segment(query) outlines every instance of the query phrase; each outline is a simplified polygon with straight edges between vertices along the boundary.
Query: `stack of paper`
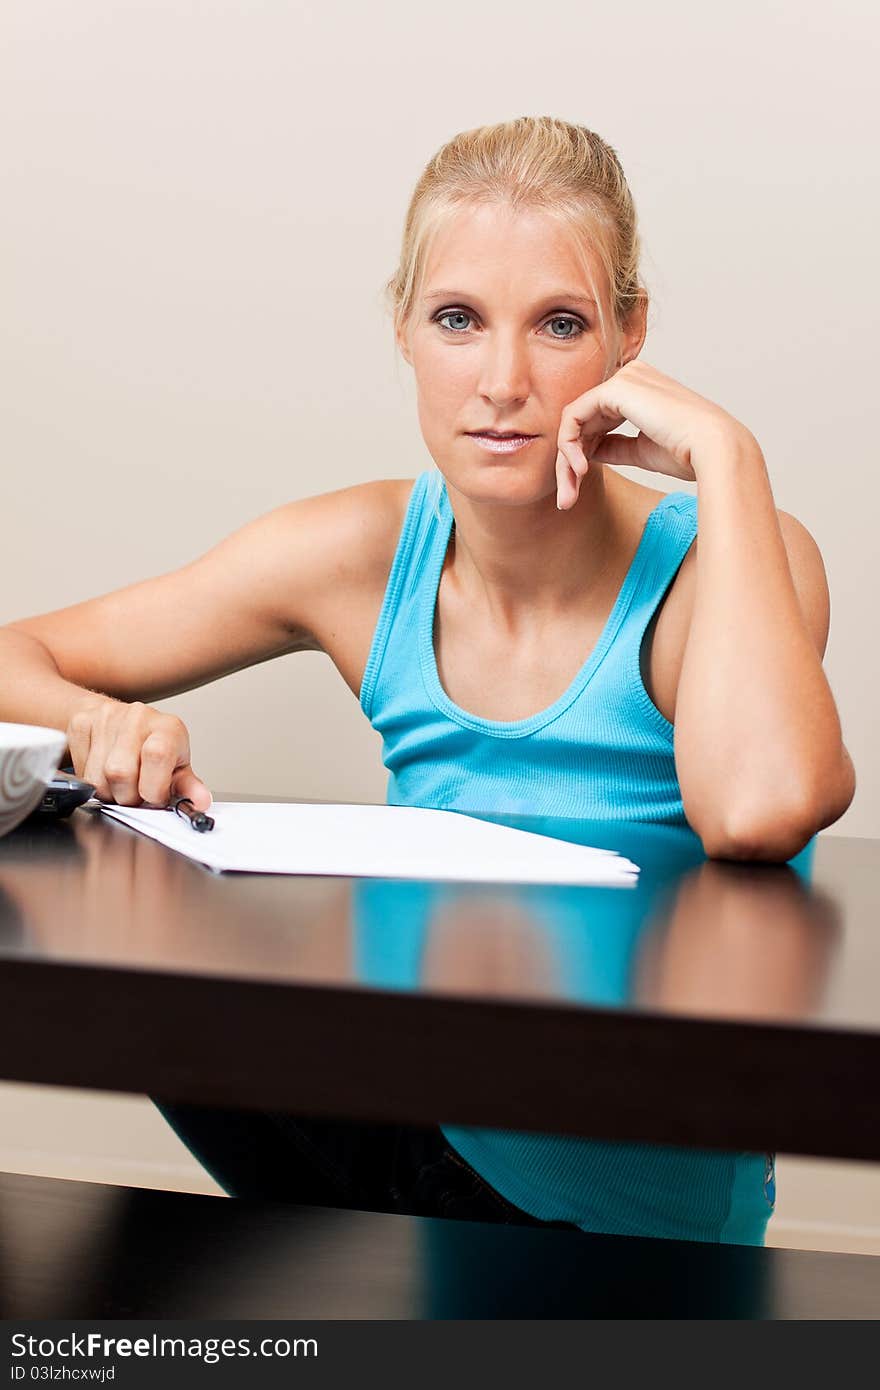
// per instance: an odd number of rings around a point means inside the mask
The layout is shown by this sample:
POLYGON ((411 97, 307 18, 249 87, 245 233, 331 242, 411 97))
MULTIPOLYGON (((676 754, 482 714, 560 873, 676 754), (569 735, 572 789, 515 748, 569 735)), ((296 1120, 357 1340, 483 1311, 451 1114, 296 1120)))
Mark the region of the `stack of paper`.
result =
POLYGON ((216 821, 212 831, 199 832, 173 811, 91 802, 107 816, 120 821, 216 871, 442 880, 635 886, 639 867, 612 850, 593 848, 489 822, 458 812, 413 807, 318 803, 214 803, 209 813, 216 821))

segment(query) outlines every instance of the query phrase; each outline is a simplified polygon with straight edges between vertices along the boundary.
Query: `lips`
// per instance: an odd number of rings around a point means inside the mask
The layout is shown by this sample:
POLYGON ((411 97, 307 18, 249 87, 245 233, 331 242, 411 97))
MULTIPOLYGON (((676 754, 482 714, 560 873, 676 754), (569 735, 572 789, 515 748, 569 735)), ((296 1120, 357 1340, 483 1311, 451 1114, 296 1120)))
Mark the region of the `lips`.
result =
POLYGON ((526 449, 529 444, 538 436, 517 434, 500 436, 496 434, 476 433, 469 433, 466 437, 472 438, 479 448, 491 454, 500 455, 512 454, 526 449))
POLYGON ((467 431, 468 435, 501 439, 526 438, 533 438, 538 436, 522 431, 510 431, 500 432, 492 430, 467 431))

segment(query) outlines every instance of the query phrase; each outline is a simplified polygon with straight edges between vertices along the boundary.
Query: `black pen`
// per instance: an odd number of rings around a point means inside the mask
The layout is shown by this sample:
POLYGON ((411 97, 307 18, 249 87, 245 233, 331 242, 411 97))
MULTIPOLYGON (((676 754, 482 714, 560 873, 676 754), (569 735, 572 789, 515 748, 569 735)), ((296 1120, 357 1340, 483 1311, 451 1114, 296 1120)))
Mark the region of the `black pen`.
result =
POLYGON ((176 798, 169 808, 188 821, 194 830, 204 832, 212 830, 215 823, 214 819, 202 811, 196 809, 191 799, 187 798, 176 798))

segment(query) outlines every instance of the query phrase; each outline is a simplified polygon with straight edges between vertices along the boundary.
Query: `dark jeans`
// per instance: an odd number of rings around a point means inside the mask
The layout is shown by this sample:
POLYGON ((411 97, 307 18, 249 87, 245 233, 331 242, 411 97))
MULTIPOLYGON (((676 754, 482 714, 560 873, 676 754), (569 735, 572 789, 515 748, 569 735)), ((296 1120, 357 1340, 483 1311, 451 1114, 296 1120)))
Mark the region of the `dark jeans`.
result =
POLYGON ((235 1197, 520 1225, 579 1228, 565 1221, 542 1221, 509 1202, 495 1190, 449 1145, 438 1126, 424 1128, 300 1116, 271 1111, 227 1110, 162 1102, 152 1098, 155 1105, 189 1150, 229 1196, 235 1197))

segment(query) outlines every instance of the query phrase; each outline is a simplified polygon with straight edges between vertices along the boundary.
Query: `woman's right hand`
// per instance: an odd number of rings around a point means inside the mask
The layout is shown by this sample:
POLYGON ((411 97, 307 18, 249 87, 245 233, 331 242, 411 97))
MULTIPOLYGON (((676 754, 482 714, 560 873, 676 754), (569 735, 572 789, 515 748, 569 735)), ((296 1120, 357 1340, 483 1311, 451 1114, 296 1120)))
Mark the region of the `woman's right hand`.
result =
POLYGON ((191 767, 189 733, 183 721, 175 715, 161 712, 141 702, 126 703, 106 696, 92 695, 77 705, 70 715, 66 735, 76 777, 94 785, 96 798, 126 806, 167 807, 175 797, 188 797, 197 810, 208 810, 213 802, 210 792, 191 767))

